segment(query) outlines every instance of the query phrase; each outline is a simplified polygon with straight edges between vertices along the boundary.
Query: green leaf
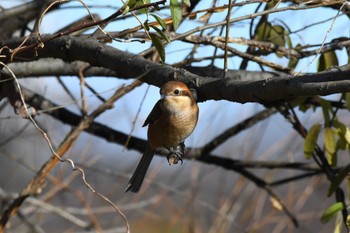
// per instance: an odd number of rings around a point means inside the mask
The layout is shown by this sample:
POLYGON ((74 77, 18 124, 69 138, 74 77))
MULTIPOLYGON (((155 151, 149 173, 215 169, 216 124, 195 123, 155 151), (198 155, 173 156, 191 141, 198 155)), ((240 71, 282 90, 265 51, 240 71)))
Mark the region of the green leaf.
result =
POLYGON ((348 144, 350 144, 350 128, 348 127, 345 128, 344 137, 345 139, 348 144))
POLYGON ((350 93, 348 92, 349 93, 345 93, 345 97, 346 107, 350 112, 350 93))
POLYGON ((154 17, 161 27, 165 30, 167 27, 167 26, 163 19, 160 17, 154 14, 149 14, 154 17))
POLYGON ((150 27, 149 29, 148 19, 144 21, 146 22, 143 23, 143 27, 144 27, 146 31, 149 31, 150 27))
MULTIPOLYGON (((136 4, 134 5, 136 6, 145 5, 143 4, 148 4, 152 1, 150 0, 137 0, 136 4)), ((145 13, 143 14, 148 14, 149 9, 147 8, 143 8, 137 11, 141 14, 145 13)))
POLYGON ((347 165, 347 166, 340 170, 340 171, 337 176, 333 179, 331 184, 328 189, 327 196, 330 197, 339 186, 342 182, 348 175, 350 171, 350 164, 347 165))
POLYGON ((179 4, 178 0, 170 0, 170 9, 173 22, 173 25, 175 29, 177 29, 182 18, 182 11, 180 3, 179 4))
MULTIPOLYGON (((285 46, 285 36, 286 32, 284 28, 282 26, 278 25, 274 25, 270 31, 270 34, 268 40, 269 41, 274 44, 278 46, 285 46)), ((277 52, 276 55, 279 57, 283 57, 283 55, 282 54, 277 52)))
POLYGON ((336 143, 336 148, 339 150, 345 150, 347 146, 347 143, 344 137, 339 137, 336 143))
MULTIPOLYGON (((297 58, 292 58, 289 60, 288 67, 294 69, 297 65, 299 61, 299 59, 297 58)), ((299 44, 298 43, 294 49, 298 51, 299 53, 301 49, 301 45, 299 44)), ((291 46, 292 48, 290 39, 289 34, 287 38, 286 37, 287 41, 287 45, 288 44, 291 49, 291 46)))
POLYGON ((261 21, 257 26, 256 31, 254 38, 255 40, 262 41, 268 41, 268 37, 270 34, 271 28, 272 30, 272 25, 268 22, 261 21))
POLYGON ((335 131, 338 137, 338 140, 336 144, 336 148, 341 150, 345 150, 348 148, 350 148, 350 129, 347 127, 341 122, 340 123, 336 117, 335 120, 333 122, 333 126, 335 127, 335 131))
POLYGON ((137 1, 138 0, 129 0, 125 2, 124 6, 128 6, 129 8, 133 8, 135 5, 137 1))
POLYGON ((332 129, 333 128, 327 127, 324 130, 324 135, 323 133, 324 138, 324 142, 326 151, 326 155, 328 162, 331 166, 335 166, 337 162, 336 151, 336 146, 334 134, 334 133, 332 129))
POLYGON ((162 63, 166 62, 165 61, 165 50, 163 44, 161 40, 158 36, 154 34, 150 34, 151 39, 161 59, 162 63))
MULTIPOLYGON (((277 46, 285 46, 287 42, 290 47, 291 45, 291 41, 289 36, 289 32, 282 26, 277 24, 276 25, 272 25, 272 24, 266 21, 260 21, 257 27, 256 27, 254 39, 261 41, 271 42, 277 46)), ((283 56, 280 52, 275 54, 279 57, 283 56)), ((293 62, 295 62, 294 59, 293 62)))
POLYGON ((293 58, 291 58, 288 63, 288 67, 292 69, 294 69, 297 65, 299 61, 299 59, 293 58))
POLYGON ((346 224, 349 229, 350 226, 350 215, 347 216, 346 224))
POLYGON ((336 132, 339 138, 343 138, 346 143, 349 144, 350 144, 350 131, 349 127, 345 126, 346 125, 341 122, 339 122, 336 118, 333 123, 334 127, 336 128, 336 132))
POLYGON ((292 48, 293 47, 291 38, 290 37, 290 31, 285 30, 284 32, 284 36, 286 43, 286 45, 290 48, 292 48))
POLYGON ((343 223, 342 218, 338 216, 336 220, 335 225, 333 232, 334 233, 340 233, 344 231, 342 231, 343 227, 343 223))
POLYGON ((310 159, 312 156, 315 148, 317 144, 317 141, 321 126, 320 124, 314 124, 310 129, 305 139, 304 146, 304 156, 306 159, 310 159))
POLYGON ((129 11, 130 9, 130 7, 126 5, 123 6, 126 6, 122 8, 123 10, 122 15, 126 15, 129 11))
POLYGON ((332 107, 329 101, 322 99, 320 99, 320 103, 322 107, 322 111, 324 116, 325 124, 327 126, 329 125, 330 121, 330 112, 332 112, 332 107))
POLYGON ((189 7, 191 6, 191 4, 190 0, 182 0, 183 3, 189 7))
POLYGON ((270 0, 272 1, 267 1, 267 4, 266 9, 270 9, 275 7, 276 5, 280 3, 280 1, 278 0, 270 0))
POLYGON ((285 36, 289 34, 288 33, 284 28, 284 27, 280 25, 276 25, 272 26, 269 22, 262 22, 257 26, 255 39, 261 41, 267 41, 279 46, 285 46, 285 36))
POLYGON ((321 221, 322 223, 326 223, 330 221, 336 214, 344 208, 344 204, 341 202, 337 202, 329 207, 325 210, 321 217, 321 221))
POLYGON ((338 66, 338 60, 336 55, 335 50, 334 50, 323 53, 319 58, 318 63, 318 64, 317 68, 318 72, 325 70, 333 66, 338 66))
POLYGON ((170 43, 170 39, 165 35, 163 31, 162 31, 158 28, 154 26, 150 26, 155 30, 155 32, 156 30, 160 37, 161 36, 165 41, 166 39, 167 43, 170 43))
POLYGON ((285 30, 282 26, 278 25, 273 25, 270 31, 269 37, 269 41, 276 45, 280 46, 284 46, 285 44, 285 40, 284 38, 285 34, 285 30))

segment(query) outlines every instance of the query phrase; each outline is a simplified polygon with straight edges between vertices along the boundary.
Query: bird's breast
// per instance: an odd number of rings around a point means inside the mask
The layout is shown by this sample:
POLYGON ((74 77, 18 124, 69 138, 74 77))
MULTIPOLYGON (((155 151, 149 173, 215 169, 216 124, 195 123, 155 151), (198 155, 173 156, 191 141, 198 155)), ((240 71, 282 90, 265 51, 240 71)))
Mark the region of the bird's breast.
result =
POLYGON ((153 124, 149 126, 148 133, 148 137, 149 143, 152 148, 156 148, 163 147, 168 148, 176 146, 185 140, 193 131, 197 123, 198 115, 198 109, 197 105, 180 110, 170 113, 163 113, 157 121, 153 124))

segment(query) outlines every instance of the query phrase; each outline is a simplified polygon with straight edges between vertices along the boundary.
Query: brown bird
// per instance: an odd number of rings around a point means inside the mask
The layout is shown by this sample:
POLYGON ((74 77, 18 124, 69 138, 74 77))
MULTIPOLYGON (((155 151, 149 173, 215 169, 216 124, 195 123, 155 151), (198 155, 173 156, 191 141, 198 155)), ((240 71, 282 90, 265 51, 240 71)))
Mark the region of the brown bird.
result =
POLYGON ((170 81, 163 85, 160 90, 161 98, 155 105, 142 127, 149 125, 148 130, 148 141, 146 149, 140 161, 127 186, 125 192, 129 191, 129 190, 135 193, 139 191, 152 159, 155 153, 156 149, 163 147, 169 150, 168 160, 171 158, 175 159, 173 163, 177 163, 178 160, 182 161, 184 150, 184 141, 193 131, 197 123, 199 110, 196 101, 188 87, 184 83, 177 81, 170 81))

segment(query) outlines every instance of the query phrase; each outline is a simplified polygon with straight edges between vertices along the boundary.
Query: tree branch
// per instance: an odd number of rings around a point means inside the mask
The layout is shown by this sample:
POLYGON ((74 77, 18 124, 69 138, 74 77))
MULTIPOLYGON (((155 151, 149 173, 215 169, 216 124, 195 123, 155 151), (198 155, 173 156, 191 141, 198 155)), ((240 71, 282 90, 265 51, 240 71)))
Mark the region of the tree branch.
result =
MULTIPOLYGON (((77 37, 64 36, 48 42, 47 42, 42 49, 34 51, 26 51, 15 56, 18 60, 20 58, 34 59, 45 58, 49 57, 58 58, 68 62, 79 60, 87 62, 94 66, 101 66, 114 71, 119 78, 134 78, 148 71, 143 80, 148 83, 153 85, 160 86, 164 83, 177 77, 188 84, 198 92, 199 101, 214 100, 225 100, 243 103, 252 102, 267 103, 271 101, 286 100, 301 96, 324 95, 347 92, 350 92, 350 81, 348 77, 350 75, 350 71, 332 71, 327 73, 323 73, 304 75, 295 77, 287 75, 278 77, 273 77, 258 81, 245 81, 198 76, 183 69, 178 69, 149 61, 140 56, 121 51, 110 46, 99 43, 91 39, 84 39, 77 37)), ((20 38, 5 42, 0 42, 0 46, 8 46, 15 49, 24 38, 20 38)), ((36 42, 37 38, 32 38, 27 41, 27 44, 32 44, 36 42)), ((1 60, 6 60, 2 56, 1 60)))
MULTIPOLYGON (((88 63, 82 61, 66 62, 60 59, 48 58, 43 58, 35 61, 21 62, 13 62, 8 65, 13 72, 17 78, 31 77, 50 76, 77 76, 80 69, 83 66, 88 63)), ((231 78, 236 80, 255 81, 265 79, 276 76, 281 75, 276 72, 244 71, 246 70, 228 70, 227 74, 227 78, 231 78)), ((204 67, 194 66, 186 66, 185 69, 191 72, 200 76, 205 76, 220 77, 223 71, 215 66, 204 67)), ((115 77, 119 78, 116 72, 107 68, 92 66, 84 69, 84 77, 115 77)), ((3 71, 10 76, 10 73, 6 70, 3 71)))

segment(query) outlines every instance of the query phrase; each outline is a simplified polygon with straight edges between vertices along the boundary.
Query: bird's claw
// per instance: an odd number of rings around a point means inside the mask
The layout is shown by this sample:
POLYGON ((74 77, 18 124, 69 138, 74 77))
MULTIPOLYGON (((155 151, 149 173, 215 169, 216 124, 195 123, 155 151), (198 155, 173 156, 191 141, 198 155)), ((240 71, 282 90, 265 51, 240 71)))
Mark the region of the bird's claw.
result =
POLYGON ((168 154, 167 157, 167 158, 169 165, 173 164, 177 164, 180 160, 182 166, 183 162, 183 158, 182 160, 183 154, 180 152, 172 152, 168 154))
POLYGON ((182 159, 184 155, 184 151, 185 147, 184 142, 181 142, 179 145, 174 148, 168 148, 170 152, 167 156, 167 158, 169 165, 173 164, 177 164, 180 160, 181 162, 181 166, 183 163, 183 159, 182 159))

